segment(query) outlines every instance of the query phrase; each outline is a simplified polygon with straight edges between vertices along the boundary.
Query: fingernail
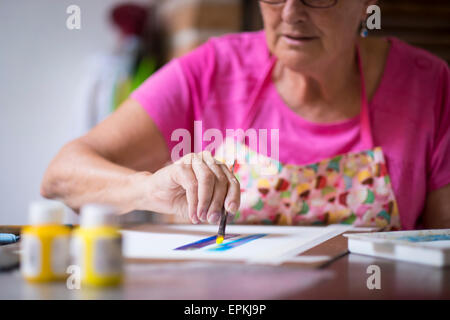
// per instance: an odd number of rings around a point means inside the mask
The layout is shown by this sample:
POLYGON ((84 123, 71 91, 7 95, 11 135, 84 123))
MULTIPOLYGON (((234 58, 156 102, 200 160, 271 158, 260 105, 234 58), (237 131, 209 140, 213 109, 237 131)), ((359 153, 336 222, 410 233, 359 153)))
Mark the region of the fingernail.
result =
POLYGON ((192 220, 192 223, 195 224, 199 224, 200 222, 200 221, 197 216, 194 215, 191 220, 192 220))
POLYGON ((210 215, 208 219, 208 221, 210 224, 214 224, 218 222, 217 221, 220 219, 220 215, 218 213, 214 213, 210 215))
POLYGON ((205 211, 202 211, 201 216, 203 221, 207 221, 207 210, 203 210, 205 211))
POLYGON ((235 202, 232 202, 228 204, 228 211, 232 213, 234 213, 238 210, 237 205, 235 202))
POLYGON ((198 211, 197 216, 198 219, 203 222, 204 221, 205 221, 204 215, 203 211, 198 211))

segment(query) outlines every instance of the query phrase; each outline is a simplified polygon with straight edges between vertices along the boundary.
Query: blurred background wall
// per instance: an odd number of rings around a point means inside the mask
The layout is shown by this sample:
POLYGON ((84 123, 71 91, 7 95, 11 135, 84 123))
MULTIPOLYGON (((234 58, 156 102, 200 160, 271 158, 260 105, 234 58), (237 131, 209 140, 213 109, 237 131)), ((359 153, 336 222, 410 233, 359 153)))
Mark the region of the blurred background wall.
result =
MULTIPOLYGON (((39 198, 39 187, 42 176, 49 162, 63 144, 82 132, 73 129, 77 126, 75 114, 78 110, 79 87, 87 72, 86 61, 100 52, 110 52, 116 44, 117 39, 107 18, 111 8, 123 0, 0 0, 0 7, 0 192, 0 224, 26 224, 28 202, 39 198), (81 9, 81 30, 67 30, 66 25, 66 7, 76 3, 81 9)), ((164 61, 183 54, 205 41, 211 36, 244 30, 259 30, 262 26, 257 0, 134 0, 133 2, 143 4, 156 3, 162 33, 161 44, 164 49, 164 61)), ((394 35, 433 52, 450 62, 450 0, 381 0, 380 4, 382 11, 382 31, 371 32, 374 36, 394 35)), ((73 212, 67 222, 75 221, 73 212)))
POLYGON ((49 162, 61 146, 74 136, 72 114, 86 60, 99 52, 111 50, 115 41, 114 34, 108 24, 107 17, 109 8, 120 1, 113 0, 0 0, 0 170, 0 224, 24 224, 27 219, 27 208, 30 201, 39 198, 40 181, 49 162), (67 30, 66 25, 67 14, 66 9, 71 3, 81 6, 81 30, 67 30))

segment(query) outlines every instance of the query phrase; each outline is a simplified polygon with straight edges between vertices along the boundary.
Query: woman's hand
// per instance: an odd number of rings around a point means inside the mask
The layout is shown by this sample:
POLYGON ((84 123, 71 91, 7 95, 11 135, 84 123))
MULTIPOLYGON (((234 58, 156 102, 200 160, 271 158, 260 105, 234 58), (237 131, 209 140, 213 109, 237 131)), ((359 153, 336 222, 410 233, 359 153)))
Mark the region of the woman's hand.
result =
POLYGON ((157 171, 152 175, 146 177, 144 181, 147 195, 143 194, 144 207, 149 210, 165 213, 174 214, 189 218, 192 223, 197 224, 201 222, 217 223, 220 218, 223 205, 230 214, 234 215, 240 206, 240 184, 225 164, 219 162, 212 157, 211 153, 205 151, 201 153, 189 154, 172 164, 157 171))

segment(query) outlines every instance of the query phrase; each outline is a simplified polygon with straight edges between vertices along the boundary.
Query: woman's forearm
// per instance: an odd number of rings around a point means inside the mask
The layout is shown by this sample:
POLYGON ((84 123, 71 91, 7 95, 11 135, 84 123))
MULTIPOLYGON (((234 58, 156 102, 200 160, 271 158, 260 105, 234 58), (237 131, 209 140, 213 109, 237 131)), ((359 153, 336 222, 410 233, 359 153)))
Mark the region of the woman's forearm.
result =
POLYGON ((99 154, 86 144, 79 140, 76 140, 63 147, 51 163, 44 176, 41 187, 41 195, 47 198, 59 199, 63 201, 74 210, 78 210, 83 204, 92 202, 99 203, 106 203, 114 206, 123 213, 131 211, 135 209, 143 209, 143 200, 145 192, 145 186, 144 179, 151 175, 149 172, 139 172, 116 164, 108 160, 103 156, 99 154))

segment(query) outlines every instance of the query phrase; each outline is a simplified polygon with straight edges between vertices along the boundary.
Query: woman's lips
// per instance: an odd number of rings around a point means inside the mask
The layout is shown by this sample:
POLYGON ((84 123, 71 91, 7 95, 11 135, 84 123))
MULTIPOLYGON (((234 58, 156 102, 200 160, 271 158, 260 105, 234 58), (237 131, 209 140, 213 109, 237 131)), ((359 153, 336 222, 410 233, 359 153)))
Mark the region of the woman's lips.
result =
POLYGON ((301 45, 306 44, 312 41, 317 39, 317 37, 307 36, 300 36, 286 35, 282 35, 282 38, 288 43, 294 45, 301 45))

